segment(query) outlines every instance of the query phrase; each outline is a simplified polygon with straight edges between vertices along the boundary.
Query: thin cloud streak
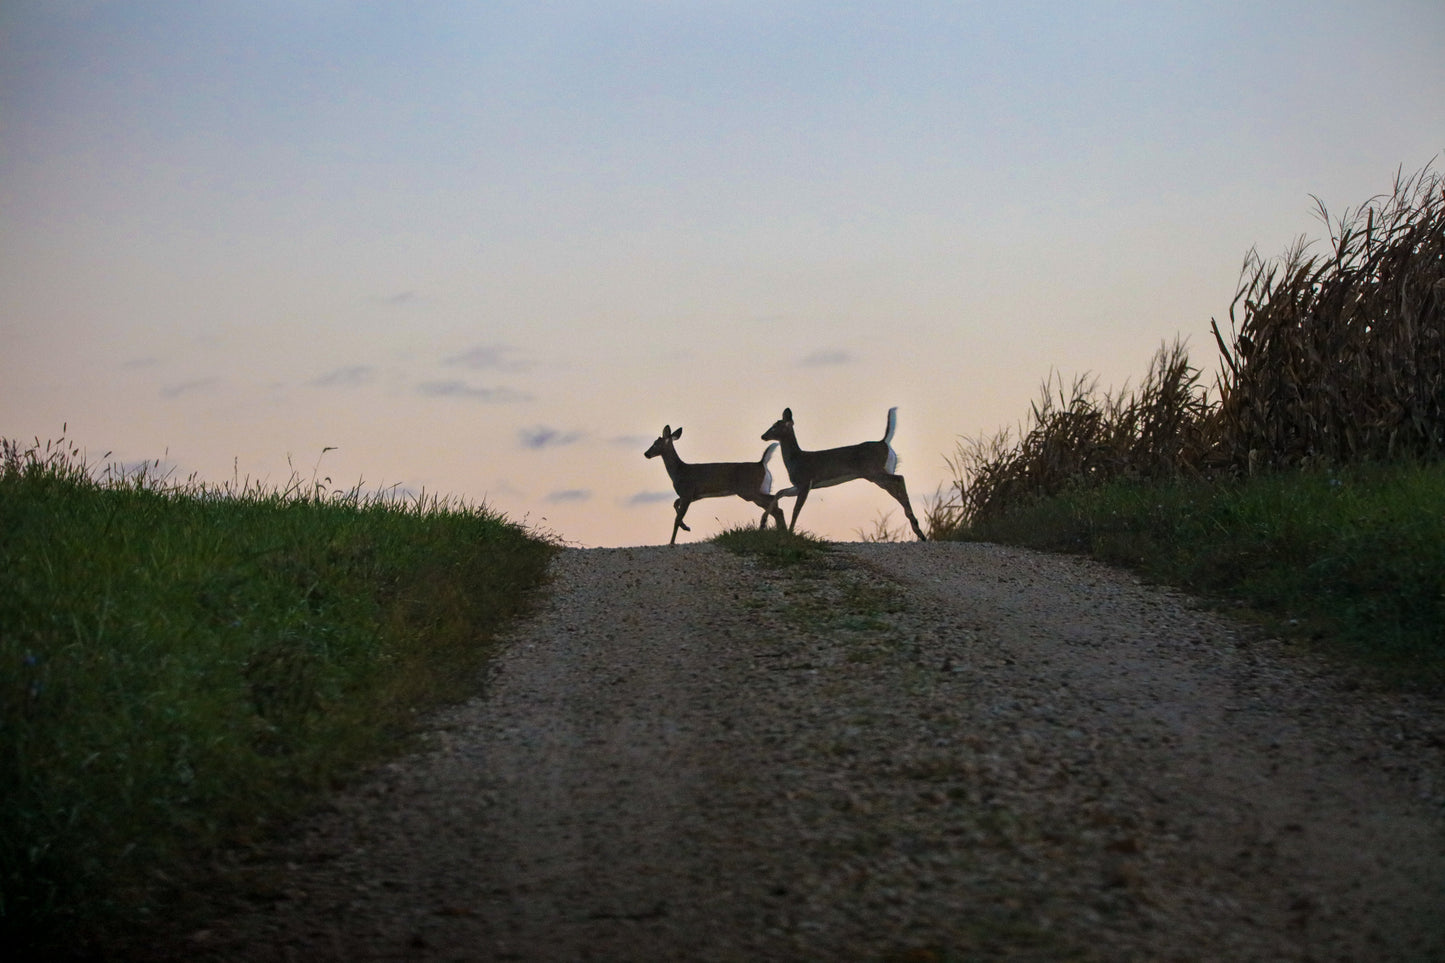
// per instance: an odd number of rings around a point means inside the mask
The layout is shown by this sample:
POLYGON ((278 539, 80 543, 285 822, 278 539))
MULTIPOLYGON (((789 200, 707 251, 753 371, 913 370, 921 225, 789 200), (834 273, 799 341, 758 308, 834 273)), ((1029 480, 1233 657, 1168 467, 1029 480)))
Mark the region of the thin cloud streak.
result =
POLYGON ((171 399, 182 395, 206 391, 219 383, 219 379, 213 377, 188 381, 162 387, 160 394, 162 398, 171 399))
POLYGON ((650 506, 654 504, 671 501, 676 497, 673 492, 667 492, 656 491, 652 492, 639 492, 630 496, 623 501, 624 507, 635 507, 650 506))
POLYGON ((489 403, 502 404, 524 402, 534 400, 532 395, 505 387, 496 388, 481 386, 473 386, 459 380, 425 382, 418 385, 416 390, 424 396, 443 398, 459 398, 489 403))
POLYGON ((545 426, 540 426, 533 428, 520 430, 518 434, 522 447, 533 450, 563 447, 581 440, 583 433, 576 431, 565 432, 558 429, 545 426))
POLYGON ((592 497, 592 491, 582 489, 569 489, 549 493, 546 497, 547 501, 553 503, 570 503, 589 501, 592 497))
POLYGON ((514 372, 526 370, 531 367, 531 363, 510 358, 517 350, 507 345, 481 345, 445 358, 442 363, 448 366, 460 366, 475 370, 493 370, 514 372))
POLYGON ((366 365, 354 365, 339 368, 306 383, 311 387, 355 387, 368 384, 375 380, 375 369, 366 365))

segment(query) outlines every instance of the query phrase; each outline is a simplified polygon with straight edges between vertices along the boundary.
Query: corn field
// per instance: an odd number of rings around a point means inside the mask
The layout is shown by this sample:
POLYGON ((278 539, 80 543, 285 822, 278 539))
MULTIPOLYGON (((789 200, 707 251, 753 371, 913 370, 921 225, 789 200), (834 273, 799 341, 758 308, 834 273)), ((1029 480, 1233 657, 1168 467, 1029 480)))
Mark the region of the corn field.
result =
POLYGON ((949 462, 956 480, 950 497, 931 512, 931 524, 944 530, 994 517, 1025 501, 1119 479, 1236 475, 1264 470, 1409 459, 1438 461, 1445 453, 1445 179, 1428 166, 1410 177, 1397 176, 1393 190, 1334 220, 1320 200, 1315 205, 1330 234, 1329 251, 1314 252, 1302 240, 1277 260, 1267 261, 1250 252, 1229 312, 1229 332, 1210 320, 1221 360, 1213 385, 1207 385, 1181 341, 1160 347, 1137 390, 1102 394, 1090 378, 1077 378, 1066 388, 1060 376, 1050 375, 1032 406, 1027 428, 961 442, 949 462))

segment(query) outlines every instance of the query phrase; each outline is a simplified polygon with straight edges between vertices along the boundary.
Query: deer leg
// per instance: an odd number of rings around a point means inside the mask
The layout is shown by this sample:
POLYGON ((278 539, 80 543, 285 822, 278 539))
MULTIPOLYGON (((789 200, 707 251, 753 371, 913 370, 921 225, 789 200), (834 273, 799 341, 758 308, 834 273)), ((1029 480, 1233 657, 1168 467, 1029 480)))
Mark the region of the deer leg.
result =
POLYGON ((759 529, 765 531, 769 514, 769 507, 770 499, 762 495, 749 499, 749 500, 763 508, 763 512, 761 517, 759 529))
POLYGON ((677 515, 677 525, 681 530, 689 532, 691 531, 690 527, 681 520, 682 515, 684 515, 691 502, 685 502, 680 497, 674 501, 674 508, 677 515))
POLYGON ((774 516, 779 530, 783 530, 786 526, 782 511, 779 505, 782 493, 778 492, 769 496, 769 500, 768 513, 774 516))
POLYGON ((779 493, 779 497, 786 493, 791 492, 796 494, 796 498, 788 530, 791 532, 795 530, 796 521, 800 511, 810 491, 810 487, 800 485, 787 490, 783 493, 779 493))
POLYGON ((760 530, 765 529, 770 514, 775 518, 777 528, 781 530, 785 524, 782 512, 777 506, 777 496, 759 495, 749 499, 764 509, 760 524, 760 530))
POLYGON ((911 526, 920 541, 927 540, 910 505, 903 475, 886 475, 872 480, 886 491, 900 503, 911 526))
POLYGON ((690 529, 683 521, 683 517, 691 502, 679 497, 675 502, 676 516, 671 539, 669 543, 671 545, 675 544, 676 536, 679 528, 685 531, 690 531, 690 529))

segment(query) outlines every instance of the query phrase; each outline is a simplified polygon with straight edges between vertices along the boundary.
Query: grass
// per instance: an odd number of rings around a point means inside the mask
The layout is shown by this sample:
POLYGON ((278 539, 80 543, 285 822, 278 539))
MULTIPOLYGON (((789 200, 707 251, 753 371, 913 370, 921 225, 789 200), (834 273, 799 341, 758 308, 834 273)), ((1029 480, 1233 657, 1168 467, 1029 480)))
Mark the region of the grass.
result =
POLYGON ((1230 481, 1117 482, 1043 498, 954 533, 956 537, 1021 544, 1050 551, 1083 552, 1199 594, 1237 602, 1273 628, 1377 668, 1396 682, 1445 692, 1445 463, 1376 465, 1271 473, 1230 481))
POLYGON ((712 538, 714 543, 736 554, 753 557, 774 568, 802 566, 817 562, 820 557, 833 551, 827 543, 806 532, 797 533, 773 527, 763 529, 747 526, 728 528, 712 538))
POLYGON ((27 448, 5 441, 0 476, 0 929, 12 945, 38 944, 76 929, 140 922, 160 912, 217 848, 256 839, 368 760, 396 747, 420 708, 475 692, 491 634, 524 608, 556 546, 486 509, 433 498, 369 497, 296 481, 282 490, 178 484, 145 469, 133 474, 95 470, 63 442, 27 448))

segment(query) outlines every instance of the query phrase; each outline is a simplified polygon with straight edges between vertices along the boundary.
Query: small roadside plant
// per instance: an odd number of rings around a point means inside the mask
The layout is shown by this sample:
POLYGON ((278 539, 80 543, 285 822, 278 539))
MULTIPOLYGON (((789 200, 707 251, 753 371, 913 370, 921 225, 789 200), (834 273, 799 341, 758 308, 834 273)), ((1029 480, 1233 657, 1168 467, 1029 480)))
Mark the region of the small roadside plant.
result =
MULTIPOLYGON (((879 511, 874 520, 871 528, 858 528, 854 530, 859 542, 872 543, 881 543, 902 542, 911 540, 911 535, 906 529, 892 525, 893 513, 879 511)), ((925 528, 932 525, 932 507, 931 503, 924 509, 925 528)))
POLYGON ((833 550, 827 543, 806 532, 797 533, 775 528, 761 529, 749 526, 729 528, 711 539, 714 543, 736 554, 753 557, 772 567, 785 567, 805 565, 814 562, 821 556, 833 550))

